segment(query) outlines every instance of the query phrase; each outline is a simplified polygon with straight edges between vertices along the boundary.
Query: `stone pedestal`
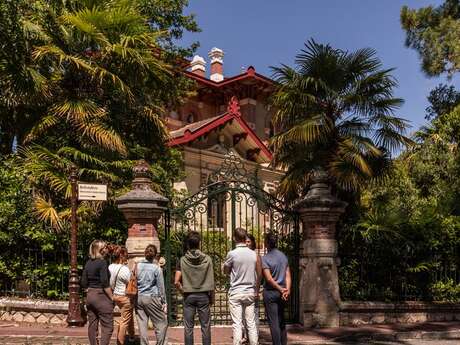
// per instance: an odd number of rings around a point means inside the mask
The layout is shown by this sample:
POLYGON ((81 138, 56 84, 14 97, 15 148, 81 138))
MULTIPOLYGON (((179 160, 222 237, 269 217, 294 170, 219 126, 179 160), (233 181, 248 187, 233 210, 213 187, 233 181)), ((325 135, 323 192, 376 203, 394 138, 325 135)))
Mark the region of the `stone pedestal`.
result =
POLYGON ((346 203, 331 195, 327 175, 324 171, 314 172, 313 183, 306 197, 295 206, 300 214, 303 227, 303 234, 300 258, 300 321, 306 327, 339 327, 339 316, 340 294, 339 289, 337 268, 339 261, 337 254, 337 242, 335 237, 336 223, 346 207, 346 203))
POLYGON ((137 260, 144 258, 144 251, 147 245, 154 244, 160 253, 160 241, 158 235, 158 221, 164 213, 167 207, 168 199, 152 190, 151 186, 150 171, 149 164, 142 160, 137 163, 133 169, 134 177, 131 190, 125 194, 117 198, 116 202, 118 207, 123 213, 128 222, 128 237, 126 245, 130 258, 137 260))

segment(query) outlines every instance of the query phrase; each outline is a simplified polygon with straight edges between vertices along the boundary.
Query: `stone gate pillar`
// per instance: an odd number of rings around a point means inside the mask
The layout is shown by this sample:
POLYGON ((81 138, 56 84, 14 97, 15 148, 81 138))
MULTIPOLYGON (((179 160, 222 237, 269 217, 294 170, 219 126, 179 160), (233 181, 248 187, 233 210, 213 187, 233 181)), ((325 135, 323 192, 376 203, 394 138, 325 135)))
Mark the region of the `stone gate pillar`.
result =
POLYGON ((328 175, 323 171, 315 171, 313 178, 313 183, 305 198, 298 203, 296 207, 300 215, 303 227, 303 234, 300 257, 300 321, 306 327, 339 327, 339 310, 340 298, 337 268, 339 259, 337 255, 336 224, 340 216, 344 211, 347 204, 339 200, 331 194, 328 182, 328 175))
POLYGON ((134 177, 131 190, 118 198, 117 197, 116 203, 118 207, 123 213, 128 223, 128 238, 126 242, 126 246, 130 257, 136 260, 144 257, 144 251, 147 245, 154 244, 160 253, 160 241, 158 235, 158 221, 166 209, 169 200, 151 189, 150 167, 146 161, 140 160, 133 168, 134 177))

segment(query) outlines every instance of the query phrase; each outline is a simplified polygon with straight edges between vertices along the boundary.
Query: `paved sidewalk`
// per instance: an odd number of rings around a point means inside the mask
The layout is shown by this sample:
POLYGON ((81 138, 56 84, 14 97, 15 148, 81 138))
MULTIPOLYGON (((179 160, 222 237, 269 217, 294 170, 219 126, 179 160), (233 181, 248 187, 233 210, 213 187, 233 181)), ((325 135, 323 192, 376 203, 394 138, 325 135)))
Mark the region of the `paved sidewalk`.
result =
MULTIPOLYGON (((437 344, 434 340, 455 340, 460 343, 460 322, 434 322, 408 325, 374 325, 355 327, 347 327, 303 330, 302 328, 294 326, 289 327, 289 345, 318 344, 346 344, 353 343, 370 344, 374 342, 382 343, 414 344, 408 339, 418 339, 420 343, 431 340, 437 344)), ((88 344, 86 336, 86 328, 67 328, 63 327, 30 325, 7 322, 0 322, 0 344, 69 344, 88 344)), ((213 344, 220 345, 228 345, 232 344, 231 327, 213 327, 213 344)), ((167 331, 170 344, 183 344, 183 329, 179 327, 172 327, 167 331)), ((264 327, 261 331, 261 344, 270 344, 269 330, 264 327)), ((200 333, 198 327, 195 331, 196 344, 201 344, 200 333)), ((151 331, 153 341, 153 331, 151 331)))

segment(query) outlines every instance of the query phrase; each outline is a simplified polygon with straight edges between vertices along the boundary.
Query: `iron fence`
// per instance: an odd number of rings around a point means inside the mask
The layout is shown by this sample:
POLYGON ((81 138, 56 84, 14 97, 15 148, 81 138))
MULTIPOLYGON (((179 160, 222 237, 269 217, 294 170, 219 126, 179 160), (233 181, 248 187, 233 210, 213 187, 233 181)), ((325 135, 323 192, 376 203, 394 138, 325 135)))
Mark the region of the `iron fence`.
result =
POLYGON ((441 301, 460 302, 460 273, 459 256, 453 255, 447 260, 437 262, 433 266, 416 269, 412 269, 402 261, 397 265, 392 265, 388 259, 387 264, 379 266, 356 257, 350 257, 345 255, 341 257, 342 264, 339 268, 340 291, 342 300, 377 301, 389 302, 398 301, 441 301))
MULTIPOLYGON (((10 275, 0 271, 0 295, 5 296, 56 299, 66 299, 68 296, 68 283, 69 265, 70 259, 68 250, 63 249, 50 251, 37 248, 28 248, 17 254, 18 260, 15 261, 14 267, 10 268, 10 275)), ((81 263, 83 262, 85 254, 79 249, 78 254, 79 269, 82 270, 81 263)))

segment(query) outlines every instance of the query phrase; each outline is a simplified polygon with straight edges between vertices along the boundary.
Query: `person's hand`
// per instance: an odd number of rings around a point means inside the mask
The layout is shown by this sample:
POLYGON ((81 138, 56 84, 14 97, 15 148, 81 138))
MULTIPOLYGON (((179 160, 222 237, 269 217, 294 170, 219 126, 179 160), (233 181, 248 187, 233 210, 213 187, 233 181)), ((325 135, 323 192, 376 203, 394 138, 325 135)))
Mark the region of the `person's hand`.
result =
POLYGON ((259 292, 257 289, 254 294, 255 300, 258 300, 259 298, 259 292))
POLYGON ((290 295, 290 291, 288 289, 284 289, 286 290, 282 293, 282 298, 285 302, 286 301, 288 300, 290 295))
POLYGON ((167 304, 165 304, 167 303, 163 304, 163 308, 162 308, 164 313, 167 314, 168 310, 167 304))
POLYGON ((166 264, 166 261, 164 257, 160 257, 158 261, 159 266, 162 267, 166 264))
POLYGON ((182 287, 183 289, 181 282, 175 282, 175 286, 178 291, 182 292, 182 287))

